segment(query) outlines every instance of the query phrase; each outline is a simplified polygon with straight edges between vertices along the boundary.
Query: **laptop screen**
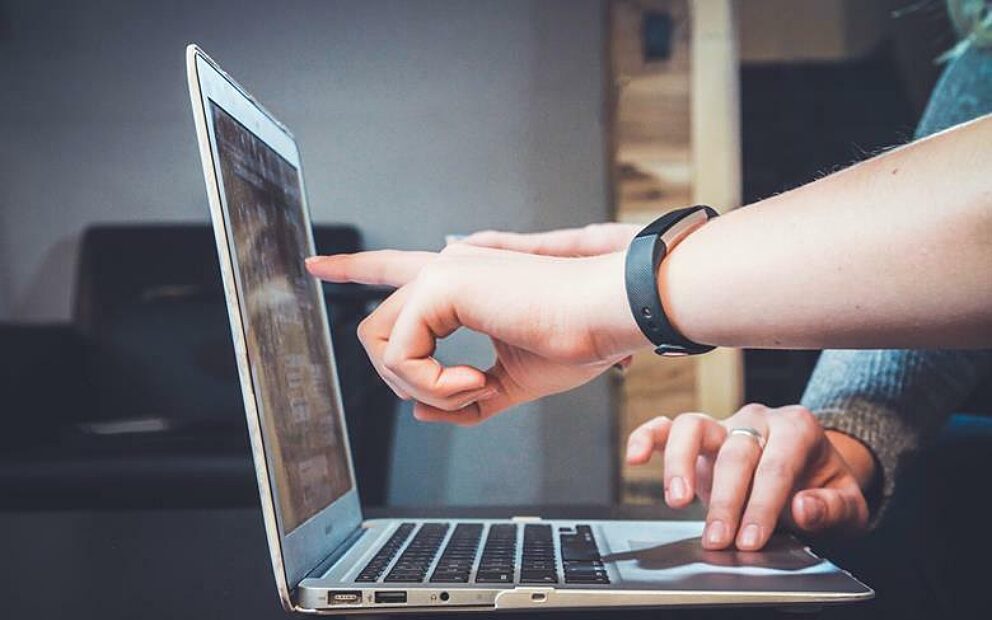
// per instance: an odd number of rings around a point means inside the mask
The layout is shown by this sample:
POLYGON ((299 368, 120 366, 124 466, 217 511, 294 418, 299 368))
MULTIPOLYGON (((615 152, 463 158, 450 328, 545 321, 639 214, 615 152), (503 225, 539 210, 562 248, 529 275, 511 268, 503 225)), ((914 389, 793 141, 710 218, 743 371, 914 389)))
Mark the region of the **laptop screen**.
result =
POLYGON ((299 171, 211 100, 210 107, 228 217, 228 238, 235 264, 237 288, 245 331, 245 341, 271 479, 277 497, 279 521, 283 534, 287 534, 352 489, 348 457, 331 365, 325 319, 320 304, 320 285, 305 271, 304 262, 311 242, 304 214, 299 171))

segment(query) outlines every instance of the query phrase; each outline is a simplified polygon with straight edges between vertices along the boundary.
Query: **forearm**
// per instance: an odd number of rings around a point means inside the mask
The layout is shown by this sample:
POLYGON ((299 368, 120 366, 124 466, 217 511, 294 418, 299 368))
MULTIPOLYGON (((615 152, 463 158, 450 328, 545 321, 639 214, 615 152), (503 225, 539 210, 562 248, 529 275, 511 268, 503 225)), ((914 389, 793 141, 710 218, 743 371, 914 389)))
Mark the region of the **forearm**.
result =
POLYGON ((992 345, 992 187, 988 174, 992 167, 992 117, 988 116, 892 151, 805 186, 719 218, 688 237, 662 262, 658 286, 666 309, 676 327, 692 340, 715 345, 780 348, 863 348, 953 346, 972 347, 992 345))

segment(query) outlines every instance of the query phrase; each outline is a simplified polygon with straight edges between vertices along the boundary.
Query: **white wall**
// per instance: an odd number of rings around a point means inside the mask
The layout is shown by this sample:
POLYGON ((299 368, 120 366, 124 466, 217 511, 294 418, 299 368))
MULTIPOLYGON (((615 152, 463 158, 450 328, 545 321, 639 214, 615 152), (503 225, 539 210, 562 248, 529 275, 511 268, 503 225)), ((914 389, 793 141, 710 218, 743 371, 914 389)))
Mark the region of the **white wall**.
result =
MULTIPOLYGON (((205 202, 185 85, 183 49, 188 41, 198 42, 293 129, 301 142, 315 221, 356 223, 372 247, 437 248, 446 233, 493 227, 528 230, 587 223, 606 218, 602 127, 602 7, 598 0, 464 1, 94 2, 6 0, 0 10, 0 319, 37 322, 65 319, 69 314, 77 239, 85 226, 99 222, 207 221, 205 202)), ((402 423, 393 496, 399 501, 596 501, 609 497, 608 391, 602 383, 570 397, 551 400, 470 431, 402 423), (423 480, 428 469, 444 480, 423 480)), ((455 346, 452 355, 481 354, 477 342, 455 346)))

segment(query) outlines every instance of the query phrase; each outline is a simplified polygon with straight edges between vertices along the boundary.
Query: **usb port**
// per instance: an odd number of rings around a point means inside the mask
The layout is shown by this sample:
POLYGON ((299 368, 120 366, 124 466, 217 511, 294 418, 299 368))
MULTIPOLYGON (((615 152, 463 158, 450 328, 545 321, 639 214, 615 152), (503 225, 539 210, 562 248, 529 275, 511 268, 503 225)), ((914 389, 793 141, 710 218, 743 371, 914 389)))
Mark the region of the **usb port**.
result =
POLYGON ((360 604, 362 601, 362 593, 359 591, 330 591, 328 594, 328 603, 331 605, 347 605, 360 604))
POLYGON ((407 591, 376 591, 374 597, 375 603, 400 604, 407 602, 407 591))

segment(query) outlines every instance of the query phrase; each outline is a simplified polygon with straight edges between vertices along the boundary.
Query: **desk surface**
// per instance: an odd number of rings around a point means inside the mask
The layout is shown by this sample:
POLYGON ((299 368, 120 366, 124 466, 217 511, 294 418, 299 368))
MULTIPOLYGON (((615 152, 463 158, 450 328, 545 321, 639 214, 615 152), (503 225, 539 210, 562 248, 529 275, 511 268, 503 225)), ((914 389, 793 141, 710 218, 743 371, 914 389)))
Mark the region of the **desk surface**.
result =
MULTIPOLYGON (((79 618, 120 619, 194 618, 283 619, 289 617, 282 612, 275 593, 260 514, 255 508, 212 510, 188 510, 0 512, 0 551, 4 567, 0 581, 0 618, 79 618)), ((661 506, 514 506, 457 508, 449 507, 369 509, 368 517, 506 517, 516 515, 538 515, 549 518, 647 519, 698 518, 698 511, 675 512, 661 506)), ((778 617, 776 610, 729 610, 631 611, 567 613, 567 618, 729 618, 778 617)), ((563 614, 531 614, 526 617, 563 618, 563 614)), ((481 617, 477 613, 445 617, 481 617)), ((502 619, 522 617, 500 613, 502 619)))

